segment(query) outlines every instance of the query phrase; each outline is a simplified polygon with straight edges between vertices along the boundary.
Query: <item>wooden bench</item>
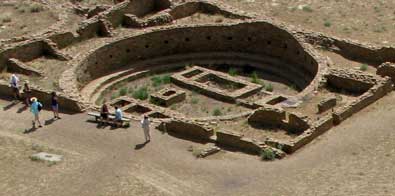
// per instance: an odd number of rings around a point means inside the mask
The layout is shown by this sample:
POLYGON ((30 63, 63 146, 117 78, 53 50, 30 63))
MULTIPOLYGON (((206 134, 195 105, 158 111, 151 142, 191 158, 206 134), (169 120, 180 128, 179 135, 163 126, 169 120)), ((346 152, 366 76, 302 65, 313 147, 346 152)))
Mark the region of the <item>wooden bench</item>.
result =
MULTIPOLYGON (((95 121, 98 122, 103 122, 101 117, 100 113, 94 112, 89 112, 88 115, 91 116, 95 117, 95 121)), ((125 127, 129 126, 129 124, 131 120, 131 119, 127 117, 123 117, 121 120, 122 122, 121 126, 124 127, 125 127)), ((115 118, 115 115, 113 114, 109 114, 108 117, 109 120, 105 122, 113 125, 117 124, 116 123, 115 118)))

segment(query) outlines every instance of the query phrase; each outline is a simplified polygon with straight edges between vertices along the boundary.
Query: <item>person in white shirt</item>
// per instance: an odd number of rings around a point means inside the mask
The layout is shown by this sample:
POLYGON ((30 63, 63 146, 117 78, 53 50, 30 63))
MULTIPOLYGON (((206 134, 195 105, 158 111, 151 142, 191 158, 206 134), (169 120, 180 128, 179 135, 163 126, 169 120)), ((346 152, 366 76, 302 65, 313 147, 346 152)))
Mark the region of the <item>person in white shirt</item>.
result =
POLYGON ((144 116, 144 117, 141 121, 141 125, 143 129, 145 137, 146 143, 150 142, 150 126, 149 128, 150 124, 150 121, 148 117, 149 116, 144 116))
POLYGON ((122 122, 123 114, 121 109, 117 106, 115 106, 115 122, 118 127, 121 127, 122 126, 122 122))
POLYGON ((14 98, 17 100, 19 100, 21 96, 20 97, 19 86, 19 78, 14 74, 12 74, 10 78, 10 85, 12 89, 14 94, 14 98))

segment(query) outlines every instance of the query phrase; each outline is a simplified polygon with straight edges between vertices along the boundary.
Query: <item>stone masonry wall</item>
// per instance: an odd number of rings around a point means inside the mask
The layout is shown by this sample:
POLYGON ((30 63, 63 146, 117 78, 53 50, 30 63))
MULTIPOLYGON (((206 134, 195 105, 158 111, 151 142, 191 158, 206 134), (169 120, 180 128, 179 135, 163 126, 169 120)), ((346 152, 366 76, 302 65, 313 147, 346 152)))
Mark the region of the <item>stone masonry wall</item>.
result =
POLYGON ((221 25, 215 26, 209 25, 169 28, 165 30, 159 30, 144 34, 123 39, 105 46, 91 53, 82 63, 77 73, 78 81, 83 85, 94 79, 98 78, 123 67, 133 62, 162 56, 198 52, 240 52, 256 54, 265 54, 269 56, 282 59, 299 68, 302 73, 311 80, 314 78, 318 70, 318 64, 310 54, 305 52, 304 48, 285 30, 276 27, 269 23, 263 22, 248 22, 248 23, 221 25))

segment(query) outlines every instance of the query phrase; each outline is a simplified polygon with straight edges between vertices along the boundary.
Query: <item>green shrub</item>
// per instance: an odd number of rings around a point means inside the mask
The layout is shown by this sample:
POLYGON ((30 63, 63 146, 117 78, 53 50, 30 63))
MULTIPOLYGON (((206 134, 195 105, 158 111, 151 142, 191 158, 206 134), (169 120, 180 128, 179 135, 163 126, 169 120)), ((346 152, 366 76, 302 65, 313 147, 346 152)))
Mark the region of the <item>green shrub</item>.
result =
POLYGON ((311 12, 309 13, 313 12, 313 10, 310 6, 306 5, 304 6, 303 6, 302 10, 306 12, 311 12))
POLYGON ((44 162, 44 161, 36 156, 29 156, 29 157, 31 161, 40 162, 44 162))
POLYGON ((114 92, 111 96, 111 100, 116 98, 119 97, 119 92, 114 92))
POLYGON ((166 75, 162 76, 162 82, 163 84, 167 84, 171 83, 171 76, 169 75, 166 75))
POLYGON ((146 87, 141 87, 139 88, 133 92, 132 97, 136 99, 145 100, 147 99, 149 95, 148 94, 148 88, 146 87))
POLYGON ((221 110, 222 109, 216 108, 213 110, 213 116, 221 116, 223 114, 221 110))
POLYGON ((360 67, 361 72, 362 71, 366 71, 368 69, 368 65, 366 64, 362 64, 360 67))
POLYGON ((254 71, 251 75, 251 82, 257 84, 261 84, 262 83, 261 80, 260 80, 258 75, 256 71, 254 71))
POLYGON ((276 155, 274 151, 270 148, 264 148, 266 149, 262 150, 260 157, 261 157, 261 160, 268 161, 274 160, 276 157, 276 155))
POLYGON ((151 78, 152 84, 152 86, 157 87, 158 87, 164 84, 168 84, 171 83, 171 76, 169 75, 165 75, 161 77, 159 76, 155 76, 151 78))
POLYGON ((193 104, 197 104, 199 101, 199 99, 195 97, 192 97, 191 100, 192 105, 193 104))
POLYGON ((44 10, 44 7, 40 4, 36 3, 32 3, 34 4, 30 5, 29 9, 31 13, 36 13, 40 12, 44 10))
POLYGON ((265 87, 266 91, 272 92, 273 91, 273 87, 272 84, 268 83, 265 87))
POLYGON ((332 23, 329 21, 325 21, 324 24, 325 27, 331 27, 332 23))
POLYGON ((159 76, 155 76, 151 78, 152 86, 157 87, 161 85, 162 83, 162 81, 160 77, 159 76))
POLYGON ((237 74, 237 70, 235 68, 231 68, 228 70, 228 74, 231 76, 236 76, 237 74))
POLYGON ((124 87, 119 90, 119 94, 120 96, 124 96, 127 95, 128 90, 127 87, 124 87))

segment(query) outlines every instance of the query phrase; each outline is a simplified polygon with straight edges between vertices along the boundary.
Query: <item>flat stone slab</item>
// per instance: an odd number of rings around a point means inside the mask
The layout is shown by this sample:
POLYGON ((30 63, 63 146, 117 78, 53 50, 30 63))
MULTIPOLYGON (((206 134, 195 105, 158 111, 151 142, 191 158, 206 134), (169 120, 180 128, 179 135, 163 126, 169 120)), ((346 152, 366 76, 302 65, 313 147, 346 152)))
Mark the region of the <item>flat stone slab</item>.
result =
POLYGON ((61 155, 52 154, 44 152, 39 152, 41 153, 34 154, 30 157, 37 160, 39 160, 51 162, 58 162, 62 161, 63 156, 61 155))

